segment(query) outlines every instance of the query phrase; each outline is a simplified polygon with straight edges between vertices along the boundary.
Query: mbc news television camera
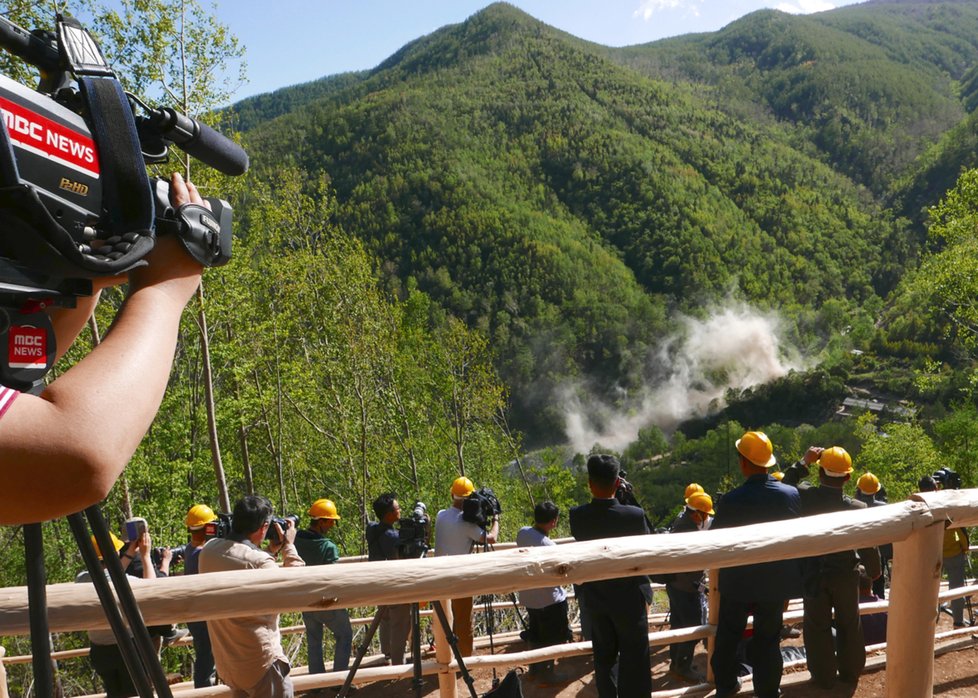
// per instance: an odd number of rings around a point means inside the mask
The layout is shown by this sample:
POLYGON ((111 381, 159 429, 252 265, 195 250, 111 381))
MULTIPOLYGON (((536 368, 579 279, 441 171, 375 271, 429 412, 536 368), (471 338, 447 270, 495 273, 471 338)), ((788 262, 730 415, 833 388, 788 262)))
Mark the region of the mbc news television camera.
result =
POLYGON ((462 520, 475 524, 485 530, 492 524, 493 519, 501 513, 501 504, 492 489, 483 487, 475 491, 463 501, 462 510, 462 520))
POLYGON ((232 209, 225 200, 208 198, 210 209, 190 203, 175 211, 170 207, 167 183, 150 181, 145 164, 166 162, 171 144, 227 175, 241 175, 248 169, 248 156, 240 146, 205 125, 170 108, 151 108, 134 95, 125 93, 92 36, 70 15, 57 15, 55 32, 37 30, 29 32, 0 16, 0 47, 37 68, 41 77, 35 90, 0 75, 0 340, 9 349, 0 359, 0 383, 19 390, 38 389, 57 352, 46 306, 73 307, 78 297, 92 294, 91 278, 121 274, 143 263, 159 234, 175 234, 192 257, 207 267, 224 264, 230 259, 232 209))
POLYGON ((420 501, 416 501, 409 515, 400 518, 398 522, 398 555, 402 558, 422 558, 430 548, 431 528, 431 520, 428 514, 426 505, 420 501))

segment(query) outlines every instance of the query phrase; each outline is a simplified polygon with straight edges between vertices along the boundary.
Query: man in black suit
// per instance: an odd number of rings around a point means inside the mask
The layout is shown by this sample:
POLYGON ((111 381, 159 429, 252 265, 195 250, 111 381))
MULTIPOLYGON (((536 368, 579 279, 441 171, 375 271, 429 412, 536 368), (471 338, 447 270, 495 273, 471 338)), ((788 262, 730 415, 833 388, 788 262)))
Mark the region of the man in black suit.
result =
MULTIPOLYGON (((714 673, 717 698, 735 695, 740 689, 738 650, 749 616, 753 616, 753 634, 748 644, 747 659, 753 670, 754 694, 759 698, 775 698, 779 696, 783 662, 780 650, 780 638, 785 601, 801 595, 801 577, 799 560, 790 559, 720 569, 718 583, 720 602, 715 644, 711 664, 714 673)), ((797 489, 780 482, 768 472, 776 463, 771 442, 763 432, 749 431, 736 442, 740 467, 746 482, 720 498, 711 530, 796 518, 801 515, 800 497, 797 489)))
MULTIPOLYGON (((579 588, 579 602, 590 613, 592 625, 592 650, 596 685, 599 698, 640 698, 651 693, 651 677, 646 600, 641 587, 649 583, 646 576, 632 577, 583 583, 579 588), (617 686, 612 669, 618 663, 617 686)), ((649 534, 644 512, 640 507, 620 504, 614 497, 620 481, 618 459, 609 455, 592 455, 587 462, 589 486, 593 496, 592 502, 569 510, 571 534, 579 541, 625 536, 649 534)))

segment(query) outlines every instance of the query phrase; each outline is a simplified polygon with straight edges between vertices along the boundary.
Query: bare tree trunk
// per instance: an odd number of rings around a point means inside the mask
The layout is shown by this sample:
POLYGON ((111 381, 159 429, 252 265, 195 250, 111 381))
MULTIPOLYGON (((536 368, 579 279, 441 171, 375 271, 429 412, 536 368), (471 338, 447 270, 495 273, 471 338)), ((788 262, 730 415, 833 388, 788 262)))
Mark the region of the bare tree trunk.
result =
POLYGON ((208 326, 205 311, 203 281, 197 290, 198 312, 197 320, 200 334, 205 387, 205 401, 207 413, 210 448, 218 489, 219 500, 223 511, 231 511, 231 507, 222 458, 216 421, 216 410, 212 367, 209 346, 208 326))
POLYGON ((517 466, 526 489, 530 506, 534 507, 535 503, 531 488, 525 473, 516 442, 509 427, 504 409, 501 405, 495 418, 497 423, 502 429, 506 436, 513 453, 514 459, 517 466))
POLYGON ((247 439, 249 429, 242 424, 239 428, 239 441, 241 446, 242 460, 246 491, 248 495, 254 495, 254 485, 247 439))

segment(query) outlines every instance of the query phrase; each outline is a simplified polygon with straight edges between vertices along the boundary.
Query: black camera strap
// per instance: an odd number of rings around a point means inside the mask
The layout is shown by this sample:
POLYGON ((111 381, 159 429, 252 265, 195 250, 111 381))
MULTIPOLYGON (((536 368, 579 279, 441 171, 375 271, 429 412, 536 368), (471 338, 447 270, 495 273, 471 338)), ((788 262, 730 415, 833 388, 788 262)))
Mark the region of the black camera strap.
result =
POLYGON ((103 208, 106 218, 106 228, 109 233, 120 236, 129 233, 151 234, 154 214, 152 191, 143 160, 132 109, 119 81, 108 65, 97 44, 77 20, 67 15, 58 15, 57 22, 58 43, 61 59, 75 76, 87 108, 87 113, 100 164, 100 173, 103 184, 103 208))

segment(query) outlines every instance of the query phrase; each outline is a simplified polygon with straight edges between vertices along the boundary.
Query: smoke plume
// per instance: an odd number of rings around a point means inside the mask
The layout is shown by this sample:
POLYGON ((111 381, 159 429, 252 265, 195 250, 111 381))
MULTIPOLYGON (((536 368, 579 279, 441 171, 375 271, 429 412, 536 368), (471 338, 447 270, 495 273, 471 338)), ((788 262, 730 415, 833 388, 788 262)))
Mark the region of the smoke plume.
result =
POLYGON ((588 399, 586 385, 565 385, 561 396, 565 409, 567 438, 577 452, 586 453, 597 443, 619 451, 636 439, 640 429, 654 424, 668 433, 686 419, 707 414, 722 407, 724 392, 730 388, 741 389, 768 382, 803 366, 797 351, 784 345, 779 336, 780 322, 776 316, 761 313, 742 304, 714 309, 706 319, 684 317, 680 319, 681 331, 664 341, 649 365, 648 375, 654 376, 640 395, 623 395, 615 406, 588 399))

